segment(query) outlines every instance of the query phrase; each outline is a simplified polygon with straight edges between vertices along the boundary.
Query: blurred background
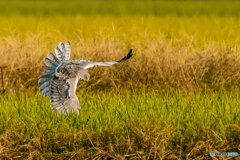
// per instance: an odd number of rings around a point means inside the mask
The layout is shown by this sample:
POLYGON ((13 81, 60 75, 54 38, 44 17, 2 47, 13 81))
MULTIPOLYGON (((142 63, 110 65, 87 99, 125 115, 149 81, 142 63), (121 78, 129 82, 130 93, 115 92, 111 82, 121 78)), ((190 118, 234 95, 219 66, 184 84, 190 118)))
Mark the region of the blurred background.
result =
POLYGON ((120 65, 111 67, 103 67, 90 69, 91 81, 87 84, 80 84, 80 86, 102 88, 107 89, 115 86, 123 86, 129 88, 132 86, 142 84, 151 87, 168 88, 179 88, 192 91, 200 87, 219 88, 219 86, 226 86, 238 84, 240 64, 238 61, 239 57, 238 53, 240 41, 239 35, 240 29, 240 22, 239 18, 240 14, 240 2, 236 1, 123 1, 119 0, 115 1, 64 1, 0 1, 0 54, 1 60, 0 65, 9 66, 4 71, 4 80, 5 84, 4 88, 16 87, 22 89, 32 86, 37 86, 37 80, 39 75, 45 73, 39 68, 43 64, 42 59, 46 56, 49 51, 54 53, 54 47, 61 41, 69 40, 72 46, 72 59, 85 59, 95 61, 100 61, 117 60, 126 54, 130 48, 133 48, 134 55, 133 59, 120 65))

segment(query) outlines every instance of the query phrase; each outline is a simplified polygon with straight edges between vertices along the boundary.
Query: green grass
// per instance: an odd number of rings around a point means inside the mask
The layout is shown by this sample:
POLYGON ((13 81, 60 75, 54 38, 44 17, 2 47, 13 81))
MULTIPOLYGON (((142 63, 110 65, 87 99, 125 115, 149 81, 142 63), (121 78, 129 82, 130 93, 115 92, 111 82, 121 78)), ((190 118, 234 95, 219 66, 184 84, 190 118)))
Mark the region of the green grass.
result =
MULTIPOLYGON (((149 155, 153 159, 158 149, 164 152, 156 157, 166 158, 173 154, 182 158, 188 156, 197 158, 200 154, 208 158, 209 154, 205 149, 211 145, 213 149, 220 151, 237 151, 237 145, 240 141, 239 136, 239 127, 240 119, 238 115, 240 114, 239 105, 239 93, 235 88, 230 91, 223 91, 212 93, 208 91, 199 91, 191 95, 186 95, 179 91, 170 92, 168 91, 163 92, 154 90, 147 90, 143 87, 141 91, 128 91, 124 90, 118 93, 113 91, 108 92, 84 90, 77 92, 82 108, 79 115, 75 114, 71 116, 57 115, 51 111, 49 99, 41 96, 39 92, 32 94, 33 91, 29 90, 16 96, 12 95, 0 97, 0 116, 1 122, 0 127, 1 139, 10 142, 1 144, 3 148, 11 148, 20 155, 25 151, 27 156, 32 152, 37 150, 41 156, 54 158, 54 156, 67 157, 67 151, 74 157, 85 157, 92 156, 97 153, 101 153, 103 157, 116 157, 116 155, 126 156, 132 153, 132 158, 137 156, 137 152, 142 157, 149 155), (124 148, 120 145, 126 141, 130 141, 133 144, 124 148), (17 150, 22 144, 30 144, 24 149, 17 150), (108 150, 110 143, 113 148, 113 153, 108 150), (31 152, 27 152, 27 147, 33 147, 31 152), (83 152, 74 156, 73 154, 81 150, 83 152), (205 143, 202 147, 198 146, 199 143, 205 143), (37 145, 31 142, 37 139, 37 145), (89 150, 91 154, 85 154, 89 150), (156 151, 153 150, 155 144, 156 151), (195 147, 196 151, 192 151, 195 147)), ((9 153, 6 149, 3 153, 9 153)))
POLYGON ((240 3, 237 1, 229 1, 227 2, 223 1, 217 2, 209 1, 211 2, 203 1, 174 1, 170 2, 164 1, 124 1, 120 0, 114 1, 71 1, 64 0, 60 1, 24 1, 14 1, 10 2, 2 1, 0 3, 0 14, 7 15, 15 14, 28 15, 32 15, 40 17, 46 16, 59 15, 74 15, 78 14, 87 15, 108 15, 110 14, 114 16, 129 15, 135 15, 158 16, 179 16, 177 17, 185 16, 189 17, 198 16, 230 16, 239 17, 240 15, 239 11, 240 3))
POLYGON ((240 2, 203 2, 183 1, 179 2, 155 1, 104 1, 100 2, 76 1, 29 1, 25 2, 11 1, 0 1, 0 56, 2 60, 0 65, 9 66, 4 72, 6 88, 18 87, 23 90, 17 95, 0 95, 0 159, 14 158, 19 159, 38 159, 42 158, 51 159, 76 159, 111 158, 173 159, 177 157, 183 159, 205 159, 210 158, 209 153, 214 150, 220 152, 227 151, 232 152, 237 151, 240 143, 239 93, 240 65, 239 57, 240 33, 240 2), (41 96, 37 89, 37 77, 43 73, 39 67, 43 64, 42 60, 49 52, 54 52, 54 47, 61 41, 70 40, 72 47, 71 58, 76 59, 89 59, 93 61, 101 61, 118 59, 125 55, 129 49, 133 48, 134 54, 133 58, 125 63, 110 67, 103 67, 89 69, 91 80, 87 83, 80 83, 77 94, 82 107, 79 115, 64 116, 53 113, 51 109, 49 99, 41 96), (118 85, 121 91, 114 91, 118 85))
POLYGON ((23 41, 30 32, 36 34, 44 32, 45 35, 51 34, 52 40, 57 39, 65 39, 74 40, 78 37, 87 38, 93 38, 101 35, 119 38, 124 41, 132 41, 148 39, 149 38, 155 41, 159 37, 169 40, 181 40, 186 41, 193 38, 197 41, 196 45, 201 47, 208 43, 216 42, 220 46, 225 45, 232 45, 239 44, 240 24, 239 19, 240 12, 238 12, 240 6, 240 2, 236 1, 232 2, 193 2, 189 1, 177 2, 155 1, 135 1, 137 2, 125 1, 90 2, 84 1, 38 1, 34 2, 30 1, 22 2, 14 1, 10 2, 0 1, 0 35, 4 37, 15 36, 19 38, 23 41))

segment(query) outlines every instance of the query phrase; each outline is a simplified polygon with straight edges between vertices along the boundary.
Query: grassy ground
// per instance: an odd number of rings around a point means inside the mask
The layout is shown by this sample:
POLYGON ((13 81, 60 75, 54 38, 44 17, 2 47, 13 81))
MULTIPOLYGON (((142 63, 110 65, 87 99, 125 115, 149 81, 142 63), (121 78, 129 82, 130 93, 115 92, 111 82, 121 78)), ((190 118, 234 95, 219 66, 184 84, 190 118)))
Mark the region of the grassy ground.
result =
POLYGON ((9 66, 4 72, 5 88, 16 87, 22 91, 17 95, 0 95, 0 159, 9 158, 22 159, 26 158, 33 159, 47 158, 51 159, 82 158, 110 158, 121 159, 125 158, 160 159, 208 159, 210 151, 238 151, 239 143, 239 93, 240 65, 239 57, 240 31, 239 11, 240 2, 169 2, 149 1, 145 2, 117 1, 113 2, 55 1, 20 2, 16 1, 8 2, 0 1, 0 65, 9 66), (82 105, 80 115, 73 115, 69 117, 55 115, 51 110, 49 99, 41 96, 37 88, 38 76, 44 72, 39 68, 43 64, 42 60, 49 52, 54 52, 54 48, 61 41, 70 40, 72 47, 72 59, 88 59, 94 61, 118 60, 127 54, 131 47, 135 53, 132 59, 122 64, 110 67, 100 67, 89 69, 91 80, 86 83, 79 83, 77 94, 82 105))
POLYGON ((185 96, 181 91, 171 92, 166 91, 162 92, 154 90, 148 90, 143 87, 142 90, 134 91, 129 91, 125 90, 118 92, 111 92, 83 90, 78 92, 77 94, 82 105, 79 115, 73 115, 69 117, 61 115, 57 116, 51 110, 48 98, 44 98, 38 93, 34 96, 31 89, 27 92, 21 93, 17 96, 12 95, 0 97, 0 105, 5 107, 0 107, 0 117, 1 121, 0 128, 1 133, 0 142, 0 158, 12 158, 41 157, 57 159, 58 158, 108 158, 137 158, 164 159, 177 157, 182 159, 191 158, 209 158, 209 151, 220 151, 237 152, 240 141, 239 136, 239 90, 234 88, 230 91, 220 91, 215 93, 207 91, 199 91, 190 96, 185 96))

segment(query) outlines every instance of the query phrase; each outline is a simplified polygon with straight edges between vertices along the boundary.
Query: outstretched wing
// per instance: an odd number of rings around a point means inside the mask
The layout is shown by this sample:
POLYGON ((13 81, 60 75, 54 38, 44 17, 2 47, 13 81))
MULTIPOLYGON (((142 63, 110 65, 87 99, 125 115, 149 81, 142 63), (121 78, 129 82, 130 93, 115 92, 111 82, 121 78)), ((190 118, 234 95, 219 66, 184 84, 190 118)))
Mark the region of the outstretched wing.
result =
POLYGON ((51 81, 50 90, 49 94, 50 102, 52 105, 52 109, 65 114, 70 112, 72 113, 76 111, 78 113, 80 112, 78 111, 81 107, 77 97, 75 94, 76 88, 78 81, 78 79, 76 78, 69 79, 57 77, 55 75, 54 77, 51 81))
POLYGON ((83 68, 82 68, 80 64, 73 62, 69 62, 67 63, 63 63, 61 67, 59 67, 58 71, 55 75, 53 79, 51 81, 49 95, 50 101, 52 105, 52 109, 56 109, 56 110, 64 113, 65 114, 70 112, 74 113, 76 110, 77 114, 79 111, 78 111, 81 107, 78 99, 75 93, 76 92, 77 84, 79 79, 79 75, 88 71, 83 68))
POLYGON ((45 58, 43 59, 44 63, 48 66, 42 66, 42 69, 48 73, 42 74, 44 75, 39 76, 38 84, 42 84, 41 85, 39 88, 40 91, 42 91, 42 95, 44 96, 48 96, 49 95, 49 91, 50 83, 55 74, 56 74, 57 70, 61 65, 62 64, 61 61, 56 58, 53 54, 49 52, 47 56, 49 58, 45 58))
POLYGON ((130 49, 129 53, 123 58, 122 59, 118 61, 106 62, 91 62, 93 61, 80 60, 79 63, 83 65, 81 66, 86 69, 89 68, 96 66, 112 66, 110 65, 115 64, 123 62, 131 58, 133 54, 132 53, 132 49, 130 49))
POLYGON ((55 52, 57 56, 57 57, 61 62, 65 62, 65 61, 69 60, 71 52, 71 48, 70 43, 71 42, 67 41, 65 43, 65 47, 64 44, 62 42, 58 43, 60 44, 55 47, 55 52))
POLYGON ((58 69, 62 64, 64 62, 68 60, 69 60, 71 51, 70 41, 66 41, 65 43, 65 47, 64 45, 61 41, 58 46, 55 47, 55 51, 57 56, 57 58, 51 53, 49 52, 47 56, 48 57, 43 59, 44 63, 48 66, 42 66, 42 69, 47 72, 47 73, 40 76, 39 79, 38 84, 42 84, 41 85, 39 88, 40 91, 42 91, 42 95, 44 96, 48 96, 49 94, 49 92, 51 81, 56 74, 58 69))

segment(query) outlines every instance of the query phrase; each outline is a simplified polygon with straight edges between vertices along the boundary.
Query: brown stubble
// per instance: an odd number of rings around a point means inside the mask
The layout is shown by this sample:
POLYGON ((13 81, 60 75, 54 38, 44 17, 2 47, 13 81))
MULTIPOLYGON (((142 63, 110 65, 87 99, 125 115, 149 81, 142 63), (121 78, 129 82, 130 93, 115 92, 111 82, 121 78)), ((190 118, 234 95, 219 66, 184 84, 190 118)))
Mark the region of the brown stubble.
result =
MULTIPOLYGON (((133 47, 133 58, 120 64, 109 67, 98 67, 89 69, 91 77, 90 81, 86 84, 80 84, 80 86, 90 87, 105 88, 114 87, 113 83, 129 88, 129 86, 142 84, 153 87, 157 84, 161 88, 180 88, 189 91, 193 91, 198 88, 203 88, 207 86, 214 89, 232 84, 238 84, 239 77, 239 52, 237 46, 219 46, 213 42, 201 47, 196 47, 196 43, 192 38, 187 41, 175 40, 166 41, 163 37, 152 36, 143 40, 135 40, 131 42, 126 41, 113 36, 97 36, 93 38, 76 37, 76 39, 70 41, 72 49, 71 59, 82 59, 94 61, 106 61, 119 60, 133 47)), ((36 34, 28 33, 21 39, 14 35, 6 37, 0 38, 0 57, 2 57, 1 65, 9 66, 5 73, 5 83, 8 88, 17 87, 23 89, 28 87, 37 85, 38 76, 44 73, 39 66, 44 65, 42 61, 49 51, 54 53, 54 48, 60 41, 64 41, 68 39, 51 38, 51 34, 44 35, 43 33, 36 34)))

